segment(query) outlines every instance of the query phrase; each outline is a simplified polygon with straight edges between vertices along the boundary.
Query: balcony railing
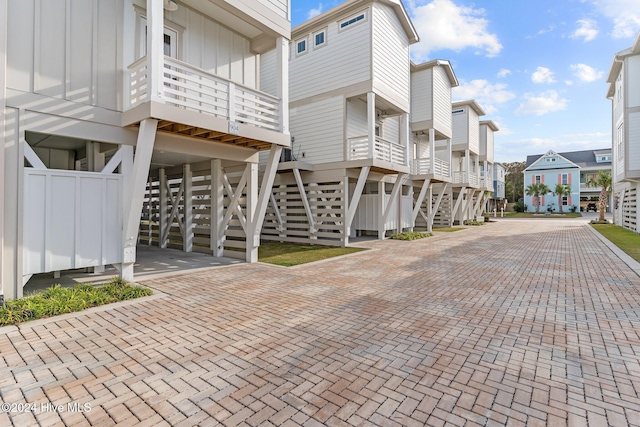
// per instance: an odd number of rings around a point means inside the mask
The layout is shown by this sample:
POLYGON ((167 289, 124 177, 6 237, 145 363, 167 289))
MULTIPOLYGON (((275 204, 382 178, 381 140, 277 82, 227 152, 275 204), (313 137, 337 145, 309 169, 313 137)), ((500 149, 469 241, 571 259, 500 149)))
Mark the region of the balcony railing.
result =
POLYGON ((448 177, 450 172, 449 163, 437 158, 434 159, 434 164, 433 171, 431 171, 431 162, 430 158, 423 158, 419 159, 414 159, 412 162, 412 174, 417 175, 431 175, 429 174, 444 176, 448 177))
MULTIPOLYGON (((193 111, 276 131, 280 131, 280 100, 276 97, 236 83, 170 57, 164 56, 164 71, 162 76, 157 76, 163 80, 164 100, 166 104, 193 111)), ((154 77, 149 76, 146 57, 142 57, 128 67, 129 71, 129 104, 131 108, 149 100, 149 79, 154 77)))
POLYGON ((467 176, 466 172, 462 171, 457 171, 452 173, 452 179, 453 183, 468 183, 475 186, 479 186, 479 179, 476 173, 469 173, 468 179, 467 181, 467 176))
MULTIPOLYGON (((403 146, 397 143, 389 141, 376 137, 375 140, 373 154, 373 158, 376 159, 386 161, 392 163, 405 165, 406 163, 405 151, 403 146)), ((369 159, 369 138, 366 136, 361 136, 348 139, 349 147, 349 160, 354 160, 369 159)))

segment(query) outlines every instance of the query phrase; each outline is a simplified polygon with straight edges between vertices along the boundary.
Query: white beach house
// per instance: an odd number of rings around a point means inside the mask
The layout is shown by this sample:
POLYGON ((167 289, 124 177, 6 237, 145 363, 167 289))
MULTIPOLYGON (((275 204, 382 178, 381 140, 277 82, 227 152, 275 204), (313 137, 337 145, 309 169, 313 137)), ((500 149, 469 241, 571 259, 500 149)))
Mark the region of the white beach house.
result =
POLYGON ((640 192, 640 32, 631 47, 617 53, 614 57, 607 79, 609 86, 607 96, 612 102, 612 176, 614 184, 614 222, 623 227, 638 232, 638 196, 640 192))
POLYGON ((138 239, 155 245, 202 251, 218 256, 231 254, 232 247, 247 261, 256 261, 259 235, 282 147, 290 146, 288 123, 288 64, 290 32, 290 3, 286 0, 167 0, 1 1, 0 6, 0 67, 2 138, 0 145, 0 278, 2 293, 6 298, 20 297, 24 284, 33 274, 88 267, 99 270, 112 263, 124 278, 132 279, 138 239), (261 185, 258 178, 259 150, 269 151, 261 185), (268 56, 268 70, 263 65, 262 56, 268 56))
MULTIPOLYGON (((413 205, 412 184, 409 176, 413 145, 409 124, 410 98, 410 69, 409 46, 419 38, 400 0, 350 0, 292 29, 290 53, 290 115, 292 146, 284 155, 279 166, 262 232, 262 239, 311 242, 316 244, 347 245, 351 236, 369 233, 383 238, 387 232, 412 228, 411 218, 413 205)), ((275 59, 265 55, 263 66, 275 59)))

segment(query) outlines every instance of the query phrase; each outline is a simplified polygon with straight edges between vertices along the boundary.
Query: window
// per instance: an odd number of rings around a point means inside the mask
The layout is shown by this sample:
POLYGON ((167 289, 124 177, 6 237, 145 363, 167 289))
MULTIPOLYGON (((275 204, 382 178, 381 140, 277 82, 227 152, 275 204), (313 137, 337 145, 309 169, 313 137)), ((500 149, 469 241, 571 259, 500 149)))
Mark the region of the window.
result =
POLYGON ((624 157, 624 124, 625 123, 621 122, 617 129, 616 135, 617 143, 617 156, 618 160, 622 160, 624 157))
POLYGON ((326 30, 322 30, 324 31, 319 32, 314 35, 314 46, 315 48, 323 46, 326 44, 326 30))
POLYGON ((343 29, 358 22, 366 20, 365 19, 365 15, 366 14, 362 13, 354 17, 340 23, 340 29, 343 29))
POLYGON ((562 205, 564 206, 568 206, 568 198, 567 196, 563 196, 562 199, 562 205))
POLYGON ((382 137, 382 124, 380 123, 376 123, 375 128, 375 136, 378 137, 382 137))
POLYGON ((565 173, 561 175, 561 184, 564 185, 568 185, 568 174, 565 173))
POLYGON ((305 53, 307 50, 307 40, 305 39, 297 42, 296 43, 296 55, 299 55, 305 53))
POLYGON ((540 184, 541 182, 541 175, 535 175, 535 182, 536 184, 540 184))

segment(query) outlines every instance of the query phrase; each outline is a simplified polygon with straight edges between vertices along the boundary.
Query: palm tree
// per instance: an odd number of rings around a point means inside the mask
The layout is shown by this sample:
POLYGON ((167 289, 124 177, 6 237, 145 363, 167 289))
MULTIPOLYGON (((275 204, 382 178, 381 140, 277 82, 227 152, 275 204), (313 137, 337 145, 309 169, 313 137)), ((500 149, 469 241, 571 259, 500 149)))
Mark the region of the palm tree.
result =
POLYGON ((600 187, 601 189, 598 202, 599 221, 605 221, 605 213, 608 200, 608 195, 612 190, 612 179, 611 172, 607 171, 599 170, 597 176, 589 176, 586 182, 586 187, 600 187))
POLYGON ((526 195, 531 196, 535 199, 535 212, 539 214, 540 202, 540 197, 550 192, 549 188, 546 184, 542 183, 535 183, 528 186, 525 191, 526 195))
POLYGON ((562 197, 569 196, 571 195, 571 187, 568 185, 564 185, 559 183, 555 185, 553 192, 554 195, 558 196, 558 200, 559 212, 561 214, 563 214, 562 203, 562 197))

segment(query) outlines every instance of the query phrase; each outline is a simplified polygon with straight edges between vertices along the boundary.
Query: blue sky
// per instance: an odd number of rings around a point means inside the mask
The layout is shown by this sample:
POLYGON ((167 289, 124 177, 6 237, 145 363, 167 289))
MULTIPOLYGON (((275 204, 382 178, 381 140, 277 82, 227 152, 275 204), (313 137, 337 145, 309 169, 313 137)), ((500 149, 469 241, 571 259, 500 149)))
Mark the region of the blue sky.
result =
MULTIPOLYGON (((611 147, 611 103, 606 97, 606 79, 614 54, 631 46, 640 30, 640 0, 515 0, 507 1, 485 0, 404 0, 405 6, 422 41, 411 46, 412 58, 417 63, 433 59, 445 59, 451 62, 460 84, 453 92, 454 100, 476 99, 487 113, 482 120, 493 120, 500 128, 495 137, 495 160, 500 162, 525 161, 527 154, 540 154, 552 149, 559 152, 611 147)), ((338 0, 292 0, 292 27, 343 2, 338 0)))

